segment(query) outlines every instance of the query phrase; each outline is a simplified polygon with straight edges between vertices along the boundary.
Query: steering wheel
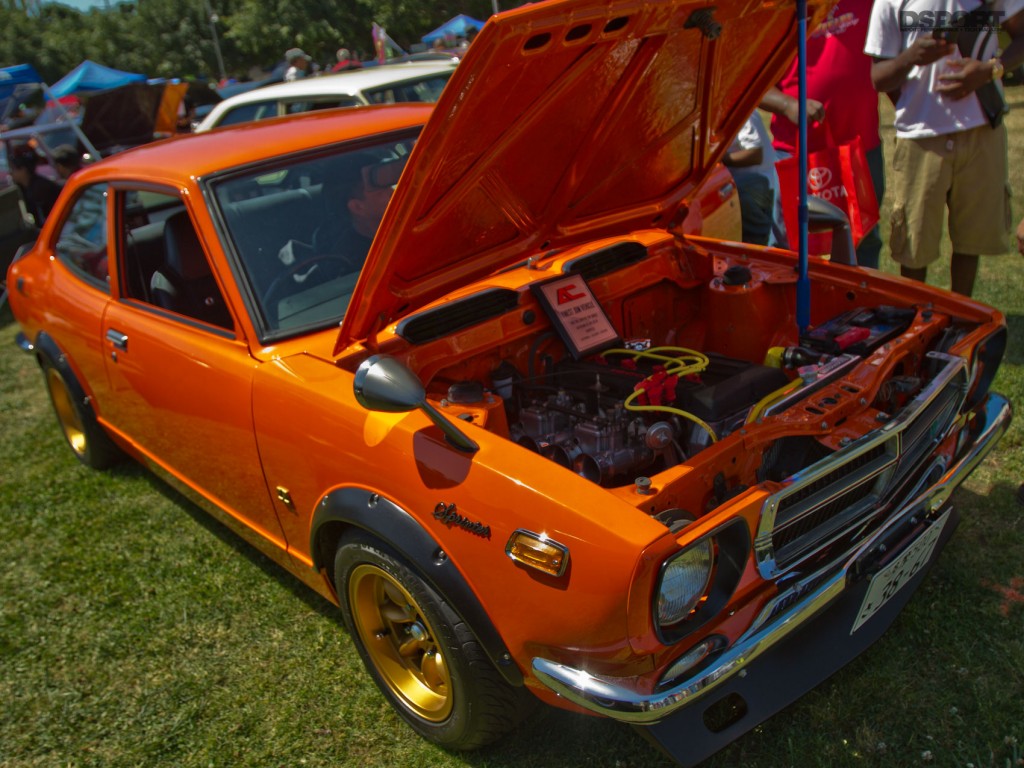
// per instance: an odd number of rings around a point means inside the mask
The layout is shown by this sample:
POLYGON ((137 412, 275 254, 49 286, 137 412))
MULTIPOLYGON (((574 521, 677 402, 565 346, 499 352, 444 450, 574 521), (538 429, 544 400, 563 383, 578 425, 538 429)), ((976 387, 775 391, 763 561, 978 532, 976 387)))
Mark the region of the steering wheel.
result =
POLYGON ((274 279, 264 293, 263 298, 263 305, 268 310, 273 309, 275 316, 277 312, 276 304, 287 295, 295 293, 303 287, 307 287, 305 283, 311 279, 310 285, 318 285, 347 273, 351 270, 349 261, 341 256, 325 254, 305 258, 290 265, 274 279), (307 275, 300 284, 295 282, 295 276, 307 272, 316 266, 316 273, 307 275), (328 267, 318 267, 322 264, 335 266, 334 270, 328 267), (285 291, 290 286, 293 290, 285 291))

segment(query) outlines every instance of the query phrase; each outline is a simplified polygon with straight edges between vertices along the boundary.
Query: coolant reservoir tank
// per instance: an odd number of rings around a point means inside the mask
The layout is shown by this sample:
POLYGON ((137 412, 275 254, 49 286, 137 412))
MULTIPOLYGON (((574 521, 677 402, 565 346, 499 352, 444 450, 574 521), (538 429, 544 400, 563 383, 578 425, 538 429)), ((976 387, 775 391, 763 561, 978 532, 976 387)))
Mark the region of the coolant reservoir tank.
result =
POLYGON ((773 343, 790 316, 781 286, 765 282, 757 269, 743 264, 733 264, 709 281, 705 305, 705 319, 707 324, 708 348, 729 356, 758 363, 764 360, 766 351, 773 343))

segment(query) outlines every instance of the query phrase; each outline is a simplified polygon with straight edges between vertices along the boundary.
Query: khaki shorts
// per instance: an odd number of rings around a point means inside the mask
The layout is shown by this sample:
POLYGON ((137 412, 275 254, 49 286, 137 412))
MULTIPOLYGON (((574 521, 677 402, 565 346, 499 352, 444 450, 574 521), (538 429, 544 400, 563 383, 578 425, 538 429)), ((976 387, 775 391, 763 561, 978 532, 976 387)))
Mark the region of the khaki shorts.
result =
POLYGON ((893 260, 911 268, 923 268, 939 258, 945 208, 949 209, 948 220, 953 252, 968 255, 986 255, 1003 254, 1009 250, 1008 238, 1012 225, 1008 171, 1006 128, 1003 124, 992 130, 988 125, 953 134, 916 139, 897 139, 893 162, 894 178, 890 244, 893 260))

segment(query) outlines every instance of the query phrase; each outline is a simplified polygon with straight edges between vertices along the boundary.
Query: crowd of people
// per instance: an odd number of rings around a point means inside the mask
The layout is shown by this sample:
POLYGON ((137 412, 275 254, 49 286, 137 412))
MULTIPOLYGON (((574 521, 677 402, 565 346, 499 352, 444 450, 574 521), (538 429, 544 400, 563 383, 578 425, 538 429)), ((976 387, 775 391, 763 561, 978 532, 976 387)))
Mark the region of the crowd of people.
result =
MULTIPOLYGON (((364 64, 358 53, 351 48, 341 47, 335 53, 336 61, 323 64, 316 62, 312 56, 299 47, 287 49, 284 56, 287 68, 283 79, 288 82, 322 74, 335 73, 363 68, 364 64)), ((466 50, 478 31, 474 28, 469 28, 464 36, 456 38, 436 37, 432 47, 434 53, 460 54, 466 50)))
MULTIPOLYGON (((925 281, 928 268, 939 258, 944 219, 948 219, 951 254, 951 290, 971 296, 980 257, 1007 253, 1012 226, 1006 130, 1002 122, 1006 109, 1000 83, 1003 73, 1024 64, 1024 0, 977 0, 977 10, 968 13, 959 0, 841 0, 807 42, 807 149, 811 154, 828 147, 842 147, 859 138, 879 204, 886 194, 883 148, 879 130, 879 95, 892 100, 895 118, 888 241, 890 254, 903 276, 925 281), (997 27, 1005 31, 1010 43, 999 52, 997 27)), ((788 246, 775 163, 797 152, 798 78, 795 63, 759 106, 772 115, 770 136, 755 112, 724 157, 736 180, 742 206, 745 239, 763 245, 788 246)), ((883 242, 878 226, 864 235, 857 248, 858 265, 878 268, 883 242)), ((1017 227, 1018 248, 1024 255, 1024 219, 1017 227)))

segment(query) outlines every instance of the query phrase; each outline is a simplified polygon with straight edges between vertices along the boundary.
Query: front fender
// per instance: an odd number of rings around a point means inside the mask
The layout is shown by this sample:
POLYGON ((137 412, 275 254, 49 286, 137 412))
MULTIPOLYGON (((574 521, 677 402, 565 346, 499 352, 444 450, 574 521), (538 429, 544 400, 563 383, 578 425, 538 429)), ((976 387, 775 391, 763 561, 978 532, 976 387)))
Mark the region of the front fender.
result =
POLYGON ((523 686, 522 674, 486 612, 467 582, 436 540, 405 510, 374 492, 359 488, 347 487, 328 492, 317 504, 311 527, 310 549, 315 570, 330 569, 341 530, 353 527, 363 530, 377 537, 401 554, 410 564, 466 623, 499 672, 512 685, 523 686))

